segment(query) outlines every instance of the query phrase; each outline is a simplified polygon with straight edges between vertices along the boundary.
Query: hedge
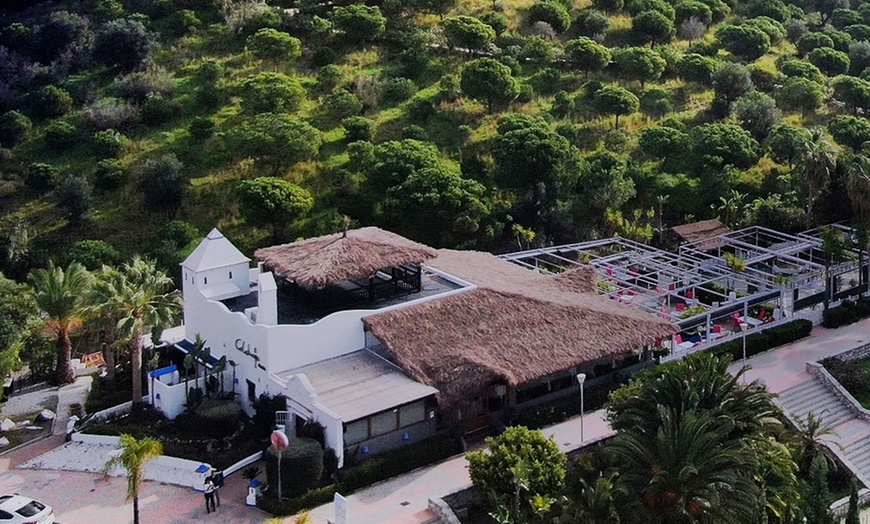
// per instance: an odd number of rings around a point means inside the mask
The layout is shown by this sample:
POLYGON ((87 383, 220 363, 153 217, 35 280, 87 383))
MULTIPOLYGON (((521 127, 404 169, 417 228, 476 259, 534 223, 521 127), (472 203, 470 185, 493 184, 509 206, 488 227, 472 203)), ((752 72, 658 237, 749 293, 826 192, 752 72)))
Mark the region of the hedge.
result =
MULTIPOLYGON (((768 329, 745 337, 746 349, 746 356, 748 357, 808 336, 812 329, 812 321, 800 319, 768 329)), ((731 355, 733 361, 741 360, 743 356, 743 336, 714 347, 710 350, 717 356, 731 355)))
MULTIPOLYGON (((338 482, 309 490, 306 494, 279 503, 276 496, 264 496, 259 498, 257 504, 260 509, 279 516, 293 514, 330 502, 335 492, 347 494, 361 488, 421 467, 441 461, 454 455, 456 450, 455 440, 448 436, 437 436, 416 444, 378 456, 373 457, 353 466, 348 466, 338 472, 338 482)), ((268 490, 274 495, 273 487, 268 490)))
POLYGON ((263 453, 266 466, 267 481, 270 486, 277 486, 278 478, 278 455, 281 454, 281 475, 283 496, 295 497, 304 494, 320 481, 323 471, 323 449, 317 441, 309 438, 294 438, 282 452, 278 452, 271 446, 263 453))
POLYGON ((822 325, 827 328, 835 328, 854 323, 865 318, 870 317, 870 298, 866 297, 862 297, 855 301, 846 300, 839 306, 824 311, 822 325))

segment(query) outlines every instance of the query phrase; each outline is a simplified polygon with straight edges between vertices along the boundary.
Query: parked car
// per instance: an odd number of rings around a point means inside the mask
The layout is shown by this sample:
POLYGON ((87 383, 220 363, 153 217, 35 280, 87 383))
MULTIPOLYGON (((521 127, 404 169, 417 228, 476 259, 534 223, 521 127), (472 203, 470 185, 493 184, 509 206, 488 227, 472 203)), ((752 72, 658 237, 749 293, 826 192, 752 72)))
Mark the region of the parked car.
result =
POLYGON ((28 497, 16 494, 5 494, 0 496, 0 523, 7 524, 55 524, 55 519, 52 507, 28 497))

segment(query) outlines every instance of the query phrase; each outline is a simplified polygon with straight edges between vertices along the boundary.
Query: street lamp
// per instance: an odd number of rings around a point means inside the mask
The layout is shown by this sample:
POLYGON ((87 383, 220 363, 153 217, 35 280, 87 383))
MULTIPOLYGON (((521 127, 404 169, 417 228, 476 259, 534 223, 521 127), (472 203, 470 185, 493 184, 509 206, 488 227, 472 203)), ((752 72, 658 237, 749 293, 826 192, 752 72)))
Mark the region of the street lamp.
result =
POLYGON ((580 428, 581 446, 584 439, 584 384, 586 377, 586 373, 579 373, 576 375, 580 389, 580 399, 581 403, 580 410, 580 428))
MULTIPOLYGON (((746 369, 746 358, 747 360, 746 351, 746 331, 748 328, 748 323, 740 323, 740 327, 742 332, 742 339, 743 361, 743 368, 746 369)), ((746 378, 744 373, 744 383, 746 378)))

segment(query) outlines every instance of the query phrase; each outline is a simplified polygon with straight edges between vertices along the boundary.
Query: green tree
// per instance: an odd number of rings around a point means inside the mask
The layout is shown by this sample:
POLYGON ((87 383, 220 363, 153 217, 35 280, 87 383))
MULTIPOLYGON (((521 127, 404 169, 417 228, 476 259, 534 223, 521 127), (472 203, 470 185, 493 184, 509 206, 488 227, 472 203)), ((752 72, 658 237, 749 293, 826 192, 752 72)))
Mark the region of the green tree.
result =
POLYGON ((236 155, 253 157, 271 165, 274 175, 280 174, 281 170, 294 164, 312 158, 318 153, 321 143, 321 133, 309 124, 293 116, 285 114, 261 113, 243 122, 231 131, 230 138, 235 147, 236 155))
POLYGON ((115 300, 115 293, 124 286, 124 273, 115 266, 104 265, 94 274, 95 280, 85 296, 85 316, 88 322, 88 328, 97 334, 101 344, 102 352, 106 365, 106 381, 114 387, 116 372, 116 353, 119 340, 118 322, 123 318, 124 314, 115 300))
POLYGON ((758 143, 749 132, 734 124, 711 123, 699 126, 692 129, 689 134, 692 153, 696 161, 707 167, 721 167, 727 165, 733 165, 744 170, 757 162, 760 148, 758 143))
POLYGON ((828 124, 829 131, 837 143, 850 148, 855 152, 859 152, 870 139, 870 123, 866 118, 849 115, 839 115, 830 120, 828 124))
POLYGON ((66 91, 54 85, 49 85, 41 88, 31 95, 29 105, 31 114, 36 117, 48 119, 62 116, 68 113, 72 107, 73 101, 71 95, 66 91))
POLYGON ((184 197, 187 181, 182 172, 183 165, 173 154, 169 153, 156 158, 146 160, 145 162, 133 168, 133 174, 143 195, 145 203, 149 208, 162 210, 170 215, 174 213, 180 205, 184 197))
POLYGON ((734 105, 734 113, 741 126, 752 134, 755 139, 759 141, 766 139, 774 125, 778 124, 782 119, 781 111, 777 108, 776 103, 770 96, 759 92, 752 92, 739 99, 734 105))
POLYGON ((811 227, 814 219, 813 210, 815 200, 819 193, 827 186, 836 166, 836 151, 820 129, 811 129, 802 149, 803 153, 799 163, 802 167, 799 174, 806 188, 807 198, 807 228, 811 227))
POLYGON ((787 33, 783 25, 778 21, 766 16, 759 16, 745 21, 743 25, 756 28, 768 35, 771 45, 777 45, 784 39, 787 33))
POLYGON ((561 522, 582 524, 617 524, 621 523, 620 510, 620 505, 624 504, 628 491, 623 485, 619 484, 617 474, 613 473, 607 475, 601 474, 592 481, 583 478, 579 478, 579 489, 569 498, 570 502, 564 509, 561 522))
POLYGON ((672 20, 665 15, 658 11, 644 11, 633 17, 632 28, 632 32, 638 42, 645 43, 650 43, 652 47, 657 44, 666 43, 672 40, 676 33, 676 30, 672 20))
POLYGON ((619 74, 625 78, 631 80, 636 80, 640 82, 642 89, 646 82, 658 80, 664 71, 667 64, 665 60, 656 52, 650 49, 639 47, 628 48, 622 49, 614 53, 614 59, 616 63, 619 74))
POLYGON ((104 471, 107 476, 111 469, 119 466, 125 470, 127 475, 127 500, 133 500, 133 524, 139 524, 139 494, 145 478, 145 469, 148 462, 162 454, 163 450, 162 444, 156 439, 149 437, 138 439, 128 434, 121 434, 118 451, 105 464, 104 471))
POLYGON ((809 138, 809 133, 806 129, 785 123, 781 123, 773 126, 768 137, 767 143, 773 160, 779 163, 788 165, 789 167, 794 168, 797 161, 802 157, 804 145, 809 138))
POLYGON ((712 22, 712 11, 710 7, 701 1, 689 0, 682 0, 675 5, 675 21, 680 23, 694 18, 702 24, 706 26, 712 22))
POLYGON ((157 45, 156 35, 145 28, 141 21, 130 18, 113 20, 105 23, 95 32, 92 54, 97 62, 109 67, 116 67, 123 71, 128 71, 136 69, 146 62, 157 45))
POLYGON ((610 22, 607 16, 603 13, 599 11, 589 9, 581 11, 575 21, 574 26, 578 33, 580 35, 592 38, 604 38, 610 27, 610 22))
POLYGON ((835 521, 831 514, 828 501, 829 497, 829 490, 827 482, 827 476, 828 470, 825 461, 822 457, 816 457, 813 461, 809 474, 808 491, 806 498, 805 510, 806 514, 806 522, 813 524, 833 524, 835 521))
POLYGON ((169 291, 173 285, 172 279, 158 269, 155 262, 135 256, 131 262, 124 264, 121 268, 122 277, 110 279, 107 284, 114 288, 107 292, 111 300, 103 306, 108 310, 119 313, 119 320, 117 325, 119 340, 126 344, 130 356, 132 372, 132 415, 137 416, 141 413, 143 404, 142 371, 142 363, 143 337, 154 332, 160 332, 175 318, 181 306, 181 297, 177 290, 169 291))
POLYGON ((765 54, 769 49, 771 44, 769 36, 764 32, 756 27, 748 26, 738 26, 730 25, 724 27, 718 31, 716 35, 724 49, 736 56, 747 61, 753 61, 765 54))
POLYGON ((712 58, 693 53, 689 53, 682 56, 676 64, 676 70, 678 75, 686 81, 695 82, 706 86, 711 84, 715 73, 719 67, 718 61, 712 58))
POLYGON ((684 152, 688 144, 688 138, 686 133, 674 128, 662 126, 653 126, 642 129, 638 138, 638 144, 642 152, 649 156, 666 160, 673 155, 679 155, 684 152))
POLYGON ((486 188, 477 181, 466 179, 455 173, 442 168, 426 168, 414 171, 400 184, 387 190, 384 212, 392 227, 399 231, 407 231, 409 236, 429 245, 441 247, 454 247, 462 242, 473 238, 480 228, 481 222, 491 213, 491 205, 486 195, 486 188))
POLYGON ((0 116, 0 144, 4 147, 11 148, 26 139, 32 127, 32 122, 27 116, 18 111, 9 111, 0 116))
POLYGON ((603 114, 615 116, 615 127, 618 127, 618 120, 621 115, 629 115, 637 111, 639 107, 639 99, 631 92, 623 88, 613 85, 604 87, 594 94, 593 102, 598 112, 603 114))
POLYGON ((456 47, 465 48, 471 50, 479 50, 487 48, 496 38, 496 31, 490 26, 478 19, 470 16, 447 17, 442 24, 444 34, 451 47, 456 47))
POLYGON ((790 58, 778 62, 777 66, 780 72, 785 76, 789 78, 795 77, 799 77, 807 79, 819 84, 826 83, 826 78, 816 66, 804 60, 790 58))
POLYGON ((48 269, 37 269, 31 272, 29 279, 34 290, 34 298, 44 320, 47 330, 53 334, 56 340, 56 364, 55 379, 58 384, 68 384, 74 380, 72 367, 70 362, 72 347, 70 334, 81 325, 85 304, 84 297, 92 283, 92 275, 80 264, 73 262, 64 269, 49 263, 48 269))
POLYGON ((587 37, 582 37, 568 41, 565 45, 565 58, 571 66, 583 72, 588 76, 588 72, 594 72, 602 70, 609 64, 611 57, 611 52, 607 47, 602 45, 587 37))
POLYGON ((787 79, 780 94, 780 99, 784 107, 799 110, 803 113, 811 112, 821 106, 824 96, 824 90, 819 84, 805 78, 796 77, 787 79))
POLYGON ((814 8, 821 16, 821 24, 824 25, 828 22, 836 10, 848 7, 848 0, 813 0, 808 7, 814 8))
POLYGON ((721 100, 730 105, 734 101, 750 92, 754 88, 751 78, 751 74, 747 68, 741 64, 732 63, 728 63, 719 68, 713 75, 714 90, 716 99, 721 100))
POLYGON ((847 513, 843 524, 860 524, 859 512, 860 513, 859 507, 858 490, 856 481, 854 477, 850 483, 850 493, 847 513))
POLYGON ((284 62, 293 63, 301 56, 302 48, 301 41, 287 33, 271 28, 261 28, 247 39, 248 46, 259 58, 277 63, 284 62))
POLYGON ((310 193, 303 188, 277 177, 261 177, 251 180, 244 180, 238 188, 239 211, 248 223, 258 226, 268 226, 271 232, 273 241, 278 241, 279 229, 288 226, 300 218, 313 207, 314 201, 310 193))
POLYGON ((829 36, 819 32, 806 33, 797 43, 797 48, 801 56, 804 56, 816 49, 823 48, 834 48, 834 42, 829 36))
POLYGON ((834 98, 844 104, 852 110, 853 114, 857 114, 859 109, 866 111, 870 108, 870 82, 856 77, 842 75, 835 78, 832 83, 834 98))
POLYGON ((64 209, 67 217, 71 223, 77 225, 82 223, 87 217, 90 211, 92 203, 91 198, 91 188, 86 178, 82 176, 78 176, 70 174, 63 179, 54 190, 54 198, 56 199, 58 206, 64 209))
POLYGON ((32 291, 27 285, 13 281, 0 274, 0 377, 4 380, 16 369, 21 365, 19 354, 32 324, 36 320, 35 315, 38 309, 32 291))
POLYGON ((518 521, 524 521, 530 516, 528 506, 535 497, 554 499, 560 495, 564 486, 566 471, 566 457, 552 439, 547 439, 538 431, 530 430, 522 426, 509 427, 501 436, 487 438, 488 452, 471 452, 466 455, 469 465, 469 473, 473 483, 481 493, 493 493, 497 499, 515 500, 513 516, 518 521))
POLYGON ((242 106, 243 110, 249 114, 295 112, 305 97, 305 91, 299 81, 281 73, 263 72, 248 78, 241 84, 242 106))
POLYGON ((460 85, 463 93, 469 97, 483 101, 487 104, 488 111, 492 111, 494 105, 511 102, 519 93, 519 81, 514 78, 509 67, 492 58, 482 58, 469 63, 462 71, 460 85))
POLYGON ((605 12, 614 12, 622 10, 624 6, 624 0, 593 0, 592 4, 595 8, 605 12))
POLYGON ((531 6, 528 13, 529 23, 533 24, 536 22, 544 22, 548 24, 558 33, 562 33, 570 27, 571 19, 565 7, 556 0, 539 0, 531 6))
POLYGON ((351 4, 353 5, 336 7, 333 12, 333 18, 336 29, 343 31, 348 39, 354 42, 368 42, 377 39, 384 33, 386 26, 386 19, 378 7, 359 4, 351 4))
POLYGON ((372 149, 371 157, 361 167, 372 193, 382 195, 390 188, 402 185, 414 172, 438 168, 440 163, 438 150, 433 144, 411 139, 406 139, 399 141, 390 141, 379 144, 372 149))
POLYGON ((828 76, 834 76, 848 72, 850 65, 850 61, 847 54, 830 48, 820 48, 813 50, 807 54, 807 58, 811 63, 819 68, 822 72, 828 76))

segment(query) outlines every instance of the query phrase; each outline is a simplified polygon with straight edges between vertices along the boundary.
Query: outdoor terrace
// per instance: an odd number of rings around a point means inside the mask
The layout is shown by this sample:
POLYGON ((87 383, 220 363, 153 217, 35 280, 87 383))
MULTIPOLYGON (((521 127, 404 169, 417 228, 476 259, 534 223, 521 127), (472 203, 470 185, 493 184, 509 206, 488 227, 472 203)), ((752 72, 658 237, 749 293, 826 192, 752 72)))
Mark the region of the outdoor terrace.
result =
MULTIPOLYGON (((372 293, 367 292, 371 287, 369 281, 342 281, 328 284, 321 288, 308 290, 297 286, 281 278, 277 278, 278 324, 311 324, 333 313, 349 310, 378 310, 438 295, 464 287, 461 283, 452 280, 445 275, 422 267, 420 278, 420 290, 412 289, 400 289, 393 293, 384 292, 372 293)), ((230 311, 244 313, 247 309, 258 307, 257 283, 252 282, 251 293, 241 296, 221 301, 230 311)), ((380 272, 372 278, 377 279, 378 289, 389 288, 390 276, 380 272)))

